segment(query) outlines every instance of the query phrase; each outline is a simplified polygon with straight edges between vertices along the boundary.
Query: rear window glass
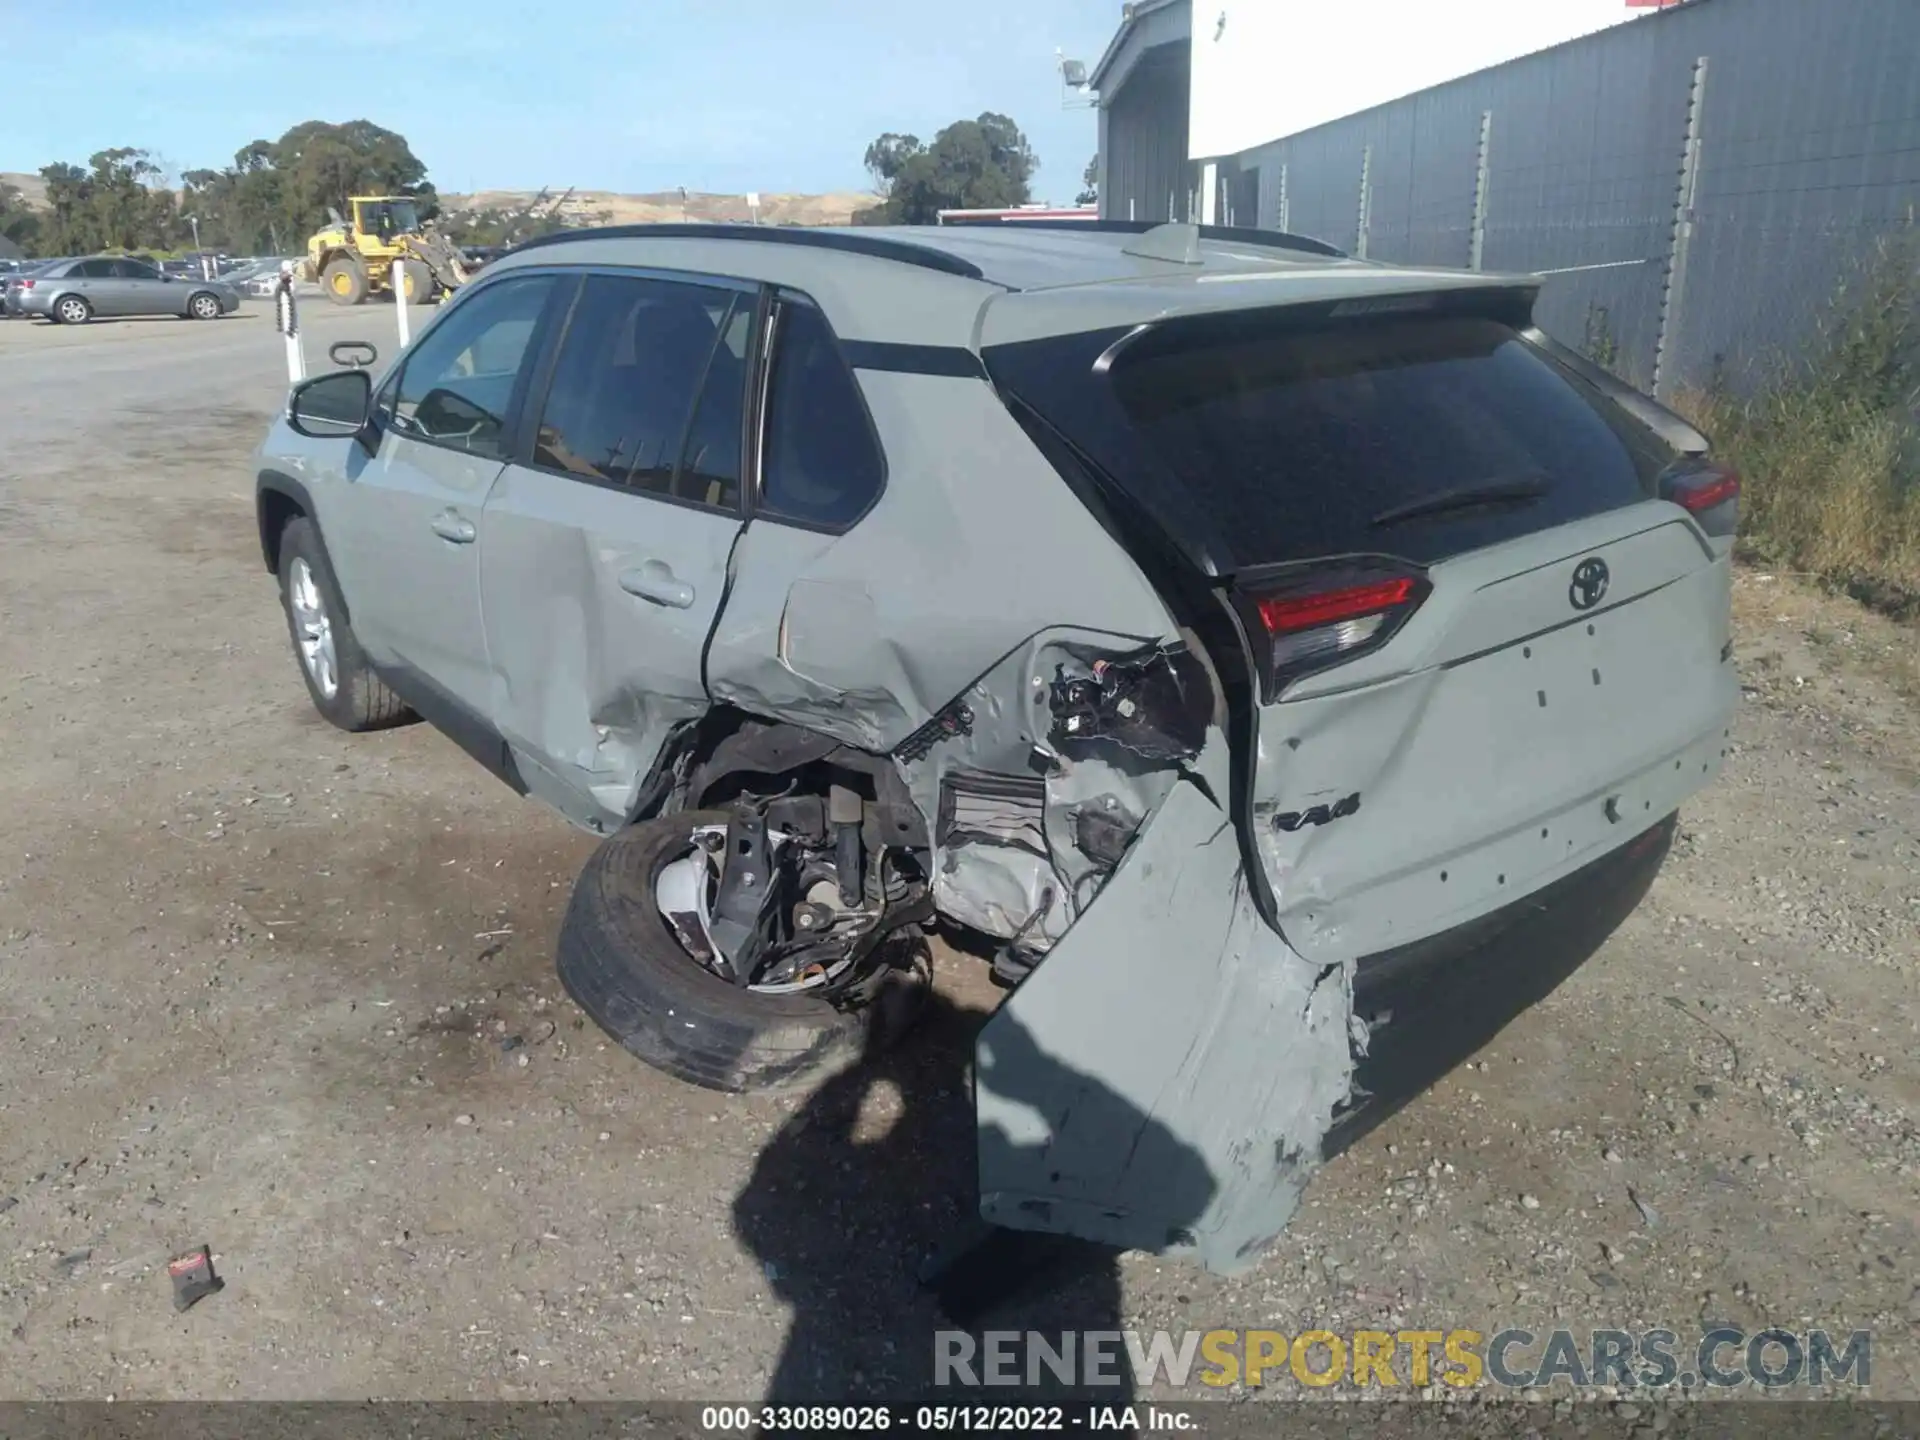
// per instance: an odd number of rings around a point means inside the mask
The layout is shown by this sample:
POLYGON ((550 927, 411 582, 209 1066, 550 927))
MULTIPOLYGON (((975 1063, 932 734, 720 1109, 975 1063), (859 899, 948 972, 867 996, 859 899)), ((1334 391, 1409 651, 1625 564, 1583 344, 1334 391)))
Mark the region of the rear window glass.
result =
POLYGON ((828 529, 844 528, 859 519, 876 499, 885 481, 885 464, 855 378, 842 357, 824 317, 811 306, 790 300, 783 304, 773 360, 760 510, 773 517, 828 529))
MULTIPOLYGON (((1275 327, 1185 343, 1150 336, 1133 356, 1122 350, 1110 378, 1119 427, 1200 507, 1241 567, 1366 551, 1391 553, 1424 563, 1644 500, 1663 459, 1659 440, 1502 323, 1475 317, 1422 317, 1301 328, 1275 327)), ((1097 460, 1117 456, 1125 435, 1069 435, 1097 460)))

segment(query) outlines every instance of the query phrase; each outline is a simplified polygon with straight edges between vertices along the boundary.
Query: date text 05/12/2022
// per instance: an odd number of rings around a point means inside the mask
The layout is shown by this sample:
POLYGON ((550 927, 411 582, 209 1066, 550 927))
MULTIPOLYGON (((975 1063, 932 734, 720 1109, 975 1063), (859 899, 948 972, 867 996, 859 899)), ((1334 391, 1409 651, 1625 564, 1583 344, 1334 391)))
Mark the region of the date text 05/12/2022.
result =
POLYGON ((857 1405, 751 1405, 703 1407, 700 1428, 710 1434, 749 1433, 765 1434, 870 1432, 875 1433, 1063 1433, 1071 1431, 1134 1433, 1148 1432, 1191 1433, 1201 1428, 1191 1408, 1153 1404, 1010 1405, 980 1404, 901 1405, 865 1404, 857 1405))

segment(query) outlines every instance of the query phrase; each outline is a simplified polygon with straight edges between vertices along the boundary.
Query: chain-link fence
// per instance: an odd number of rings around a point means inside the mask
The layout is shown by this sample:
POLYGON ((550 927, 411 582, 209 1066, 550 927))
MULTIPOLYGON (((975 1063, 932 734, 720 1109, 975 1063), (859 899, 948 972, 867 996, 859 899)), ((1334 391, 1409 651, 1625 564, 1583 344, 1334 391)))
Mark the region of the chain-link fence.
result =
POLYGON ((1221 166, 1220 219, 1313 234, 1372 259, 1547 274, 1538 313, 1545 327, 1649 390, 1742 379, 1809 344, 1842 281, 1887 236, 1913 225, 1920 202, 1920 0, 1698 0, 1435 88, 1259 148, 1221 166))

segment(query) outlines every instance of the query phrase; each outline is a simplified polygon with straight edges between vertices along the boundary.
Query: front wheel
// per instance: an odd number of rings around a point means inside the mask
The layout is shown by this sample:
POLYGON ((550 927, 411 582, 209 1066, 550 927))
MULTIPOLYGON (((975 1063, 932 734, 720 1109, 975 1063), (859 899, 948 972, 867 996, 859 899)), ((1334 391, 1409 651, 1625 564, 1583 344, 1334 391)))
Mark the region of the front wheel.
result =
POLYGON ((53 308, 53 317, 56 323, 69 324, 82 324, 91 319, 93 313, 92 308, 86 300, 78 296, 65 296, 60 299, 53 308))
POLYGON ((678 903, 668 897, 717 826, 723 833, 730 817, 723 811, 688 811, 638 823, 608 838, 589 859, 573 892, 559 935, 557 963, 563 986, 584 1011, 625 1049, 656 1069, 704 1088, 734 1092, 767 1089, 817 1080, 849 1068, 896 1041, 918 1016, 930 986, 931 962, 925 940, 914 929, 897 930, 865 957, 857 984, 837 989, 800 982, 743 986, 725 978, 688 948, 701 942, 683 914, 671 922, 662 909, 678 903))
POLYGON ((191 317, 198 320, 215 320, 223 313, 217 296, 204 292, 193 295, 188 304, 188 312, 191 317))
POLYGON ((329 262, 321 272, 321 284, 330 301, 343 306, 358 305, 366 299, 369 286, 368 278, 364 267, 351 257, 340 256, 329 262))
POLYGON ((352 732, 388 727, 411 718, 406 706, 373 672, 351 631, 326 554, 310 521, 303 517, 291 521, 281 535, 279 562, 282 600, 295 653, 315 709, 333 726, 352 732))

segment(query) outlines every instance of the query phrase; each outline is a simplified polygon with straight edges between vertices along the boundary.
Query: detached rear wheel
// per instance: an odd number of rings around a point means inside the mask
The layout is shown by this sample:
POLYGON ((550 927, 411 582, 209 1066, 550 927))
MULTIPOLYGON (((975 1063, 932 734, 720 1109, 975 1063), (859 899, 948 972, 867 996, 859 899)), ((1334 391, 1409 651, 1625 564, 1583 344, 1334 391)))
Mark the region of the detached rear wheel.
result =
POLYGON ((812 982, 825 976, 750 987, 734 984, 691 948, 701 940, 663 915, 663 897, 687 876, 685 862, 700 852, 703 833, 728 824, 726 811, 688 811, 637 824, 611 837, 591 856, 576 885, 561 929, 557 954, 560 979, 576 1003, 624 1048, 654 1068, 701 1087, 735 1093, 809 1082, 848 1069, 897 1040, 916 1019, 930 983, 930 959, 923 937, 906 929, 883 941, 863 965, 857 983, 843 988, 812 982))

